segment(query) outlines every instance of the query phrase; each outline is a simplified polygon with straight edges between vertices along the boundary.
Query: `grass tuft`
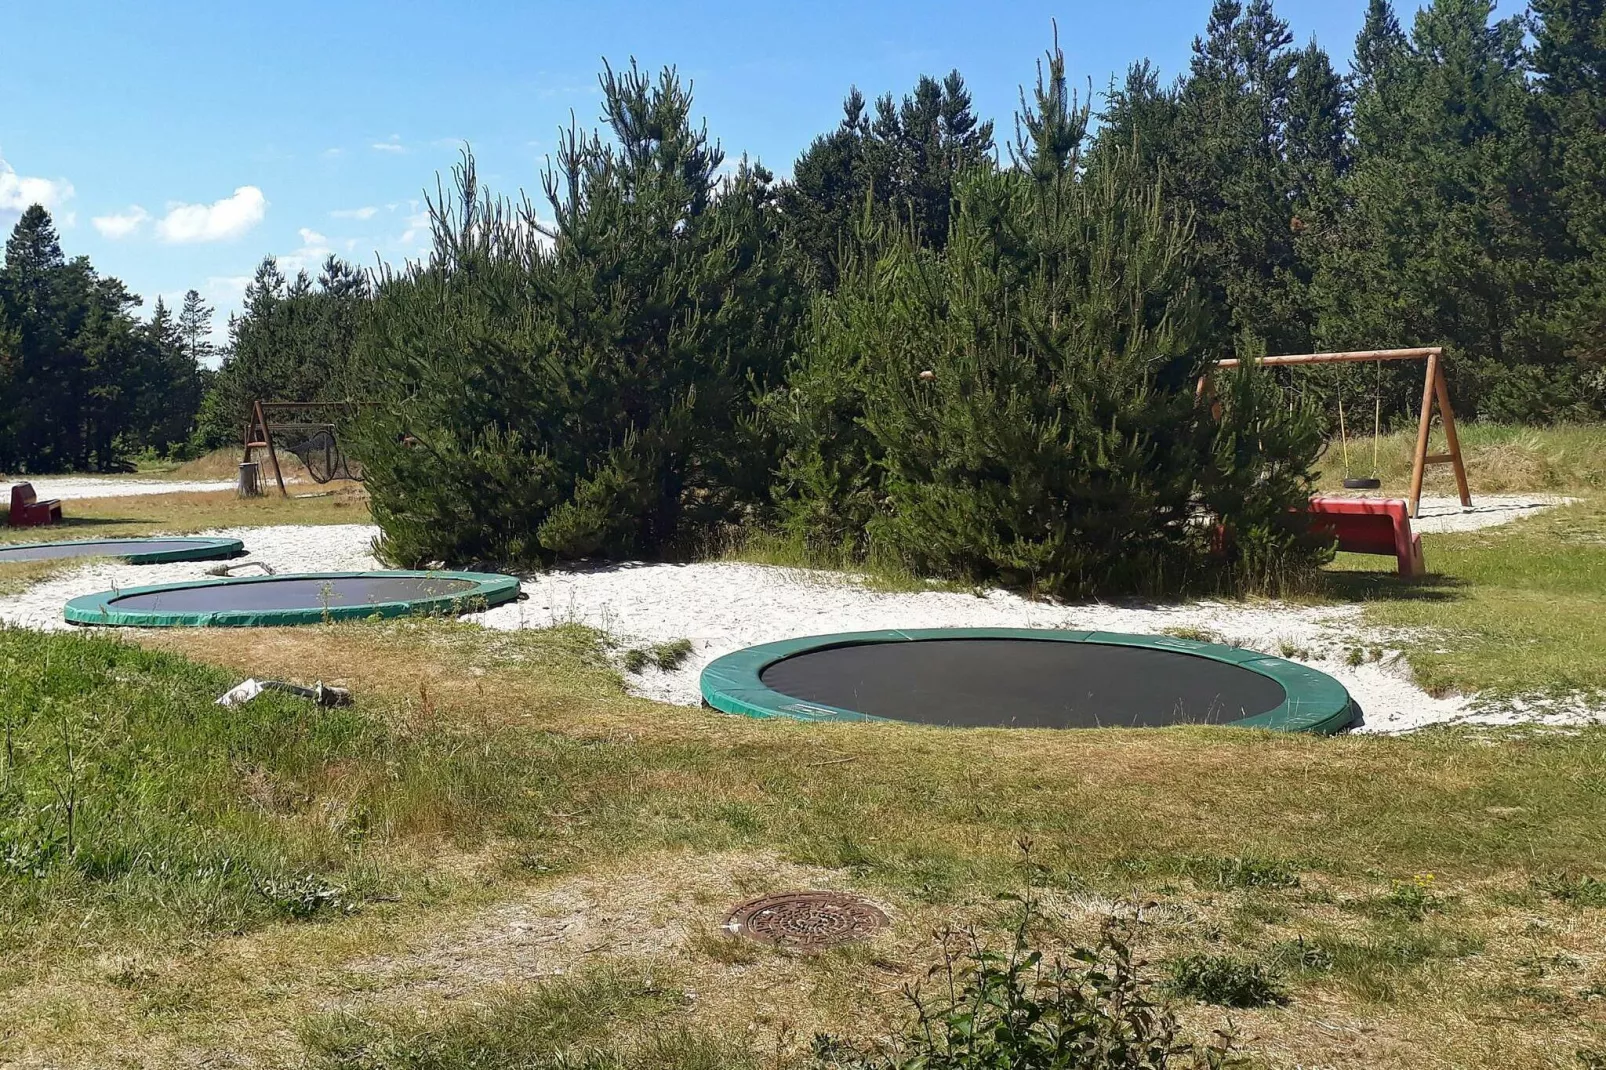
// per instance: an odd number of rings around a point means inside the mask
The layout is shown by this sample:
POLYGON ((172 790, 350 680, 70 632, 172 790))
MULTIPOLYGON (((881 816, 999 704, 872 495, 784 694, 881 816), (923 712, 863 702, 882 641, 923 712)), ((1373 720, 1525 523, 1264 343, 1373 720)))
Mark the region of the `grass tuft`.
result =
POLYGON ((1171 964, 1167 987, 1178 996, 1225 1007, 1250 1008, 1289 1003, 1289 998, 1281 987, 1274 967, 1262 962, 1242 960, 1230 955, 1192 954, 1176 960, 1171 964))

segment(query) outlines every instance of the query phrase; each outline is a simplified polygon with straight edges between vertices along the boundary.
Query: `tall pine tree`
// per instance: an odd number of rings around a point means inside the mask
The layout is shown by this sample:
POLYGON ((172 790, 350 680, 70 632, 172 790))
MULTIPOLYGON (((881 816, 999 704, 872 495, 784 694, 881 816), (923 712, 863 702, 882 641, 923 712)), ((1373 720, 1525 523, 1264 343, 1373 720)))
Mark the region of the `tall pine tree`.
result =
POLYGON ((1587 397, 1599 408, 1606 408, 1606 178, 1606 7, 1606 0, 1532 0, 1533 70, 1538 75, 1533 112, 1542 165, 1543 213, 1534 223, 1548 253, 1558 263, 1559 291, 1553 324, 1562 341, 1566 360, 1573 361, 1587 397))

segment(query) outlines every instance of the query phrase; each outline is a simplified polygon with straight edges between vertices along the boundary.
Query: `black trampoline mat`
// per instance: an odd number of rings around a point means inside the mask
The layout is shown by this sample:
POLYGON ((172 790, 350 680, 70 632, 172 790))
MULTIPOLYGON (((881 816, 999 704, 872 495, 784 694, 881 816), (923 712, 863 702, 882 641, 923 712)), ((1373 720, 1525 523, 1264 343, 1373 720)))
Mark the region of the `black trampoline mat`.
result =
POLYGON ((130 554, 155 553, 189 549, 202 546, 216 546, 218 539, 157 538, 147 539, 125 539, 112 539, 10 548, 0 546, 0 563, 47 560, 80 557, 114 557, 130 554))
POLYGON ((110 607, 118 611, 192 612, 201 613, 235 610, 248 612, 353 606, 449 597, 472 592, 479 586, 472 581, 448 578, 376 576, 372 577, 294 578, 203 585, 131 594, 111 600, 110 607))
POLYGON ((1239 666, 1162 649, 1044 640, 977 638, 866 643, 818 650, 785 658, 764 668, 759 677, 766 687, 793 698, 895 720, 959 727, 992 726, 1070 728, 1109 726, 1154 727, 1186 723, 1225 723, 1264 713, 1284 704, 1286 693, 1277 681, 1239 666))

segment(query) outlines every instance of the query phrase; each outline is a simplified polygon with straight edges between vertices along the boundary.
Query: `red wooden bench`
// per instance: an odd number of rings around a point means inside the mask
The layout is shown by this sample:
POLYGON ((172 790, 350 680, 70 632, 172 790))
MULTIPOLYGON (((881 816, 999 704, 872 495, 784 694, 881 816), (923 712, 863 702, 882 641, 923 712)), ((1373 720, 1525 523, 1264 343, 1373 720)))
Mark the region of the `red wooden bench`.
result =
POLYGON ((15 527, 42 526, 58 522, 63 518, 60 500, 38 500, 32 484, 27 481, 13 485, 10 492, 9 525, 15 527))
POLYGON ((1315 497, 1310 500, 1312 530, 1336 536, 1338 550, 1349 552, 1392 555, 1397 558, 1399 575, 1407 577, 1421 576, 1425 571, 1420 535, 1412 533, 1406 504, 1403 500, 1315 497))

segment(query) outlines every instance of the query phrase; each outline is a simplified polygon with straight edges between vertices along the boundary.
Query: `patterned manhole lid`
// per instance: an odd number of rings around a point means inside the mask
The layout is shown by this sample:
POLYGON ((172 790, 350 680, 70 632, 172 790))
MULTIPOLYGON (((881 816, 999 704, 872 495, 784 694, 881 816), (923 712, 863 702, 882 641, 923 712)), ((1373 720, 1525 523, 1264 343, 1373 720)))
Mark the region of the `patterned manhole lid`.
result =
POLYGON ((868 938, 890 924, 887 915, 876 905, 860 897, 845 893, 825 891, 798 891, 768 895, 737 905, 727 917, 723 927, 733 934, 791 950, 813 951, 868 938))

